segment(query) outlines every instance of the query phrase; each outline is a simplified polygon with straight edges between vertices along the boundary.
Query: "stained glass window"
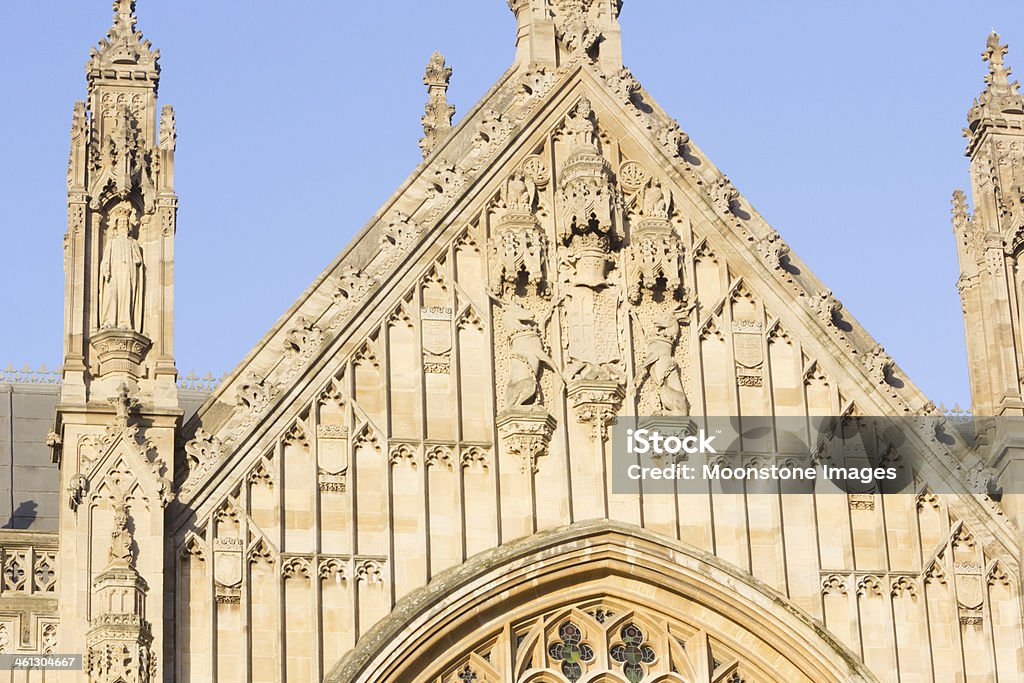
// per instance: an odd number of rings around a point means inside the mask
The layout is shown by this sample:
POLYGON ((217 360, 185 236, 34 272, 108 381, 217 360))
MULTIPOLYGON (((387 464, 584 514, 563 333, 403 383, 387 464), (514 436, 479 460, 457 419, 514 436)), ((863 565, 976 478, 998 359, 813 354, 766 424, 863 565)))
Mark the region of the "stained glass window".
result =
POLYGON ((560 662, 562 672, 571 683, 575 683, 583 676, 583 664, 594 660, 594 652, 591 646, 583 642, 583 635, 578 626, 571 621, 566 621, 559 629, 560 641, 553 642, 549 647, 549 654, 553 660, 560 662))
POLYGON ((611 650, 612 659, 623 664, 623 673, 631 683, 640 683, 645 674, 644 665, 654 663, 656 656, 654 650, 645 644, 646 638, 642 630, 633 623, 629 623, 622 628, 620 632, 622 643, 614 645, 611 650))

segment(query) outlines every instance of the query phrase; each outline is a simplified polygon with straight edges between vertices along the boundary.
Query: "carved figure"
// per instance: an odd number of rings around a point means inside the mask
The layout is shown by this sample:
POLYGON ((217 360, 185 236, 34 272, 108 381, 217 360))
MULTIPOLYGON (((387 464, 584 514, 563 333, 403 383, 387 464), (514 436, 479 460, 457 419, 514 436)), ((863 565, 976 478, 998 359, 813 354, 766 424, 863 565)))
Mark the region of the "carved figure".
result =
POLYGON ((128 203, 122 203, 111 212, 108 232, 100 267, 100 325, 104 328, 128 329, 141 333, 144 269, 143 253, 139 244, 132 234, 134 210, 128 203))
POLYGON ((642 209, 644 218, 649 218, 667 220, 670 212, 672 199, 671 195, 662 185, 657 179, 652 179, 647 187, 643 192, 642 203, 642 209))
POLYGON ((111 535, 111 544, 109 552, 109 560, 111 564, 133 565, 133 556, 131 547, 133 540, 132 535, 128 528, 128 515, 127 508, 123 503, 115 507, 114 516, 114 525, 111 535))
POLYGON ((674 311, 665 311, 654 320, 654 329, 647 338, 644 362, 638 369, 634 384, 638 389, 648 374, 658 384, 658 395, 664 412, 672 415, 689 416, 690 407, 682 382, 680 367, 674 356, 675 347, 681 334, 680 317, 684 312, 681 308, 674 311))
POLYGON ((519 408, 534 404, 539 392, 539 379, 542 365, 546 365, 561 377, 560 372, 555 363, 545 349, 540 333, 540 328, 550 317, 550 312, 543 323, 538 323, 534 314, 521 306, 493 299, 502 305, 502 319, 509 336, 510 359, 508 384, 506 390, 506 409, 519 408))
POLYGON ((596 138, 595 125, 592 119, 593 108, 590 100, 584 96, 579 102, 572 115, 567 118, 566 129, 570 139, 572 149, 596 147, 596 138))
POLYGON ((506 185, 504 198, 507 209, 511 212, 520 213, 532 213, 537 193, 536 185, 532 178, 527 177, 522 171, 516 171, 509 179, 506 185))

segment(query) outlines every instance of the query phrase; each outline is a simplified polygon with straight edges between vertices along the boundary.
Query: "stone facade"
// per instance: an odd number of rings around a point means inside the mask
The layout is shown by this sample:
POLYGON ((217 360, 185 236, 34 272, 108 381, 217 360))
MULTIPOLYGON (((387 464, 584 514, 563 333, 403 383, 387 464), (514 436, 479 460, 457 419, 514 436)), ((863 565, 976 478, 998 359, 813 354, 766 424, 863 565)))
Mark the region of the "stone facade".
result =
MULTIPOLYGON (((69 177, 65 362, 52 446, 61 471, 59 542, 2 555, 52 561, 60 581, 40 584, 4 568, 4 591, 42 592, 50 610, 19 648, 86 654, 85 671, 56 677, 93 683, 291 681, 434 683, 993 681, 1017 680, 1022 667, 1021 510, 1014 494, 995 501, 972 481, 1013 477, 1024 460, 1024 430, 986 427, 999 459, 986 463, 958 436, 913 439, 908 446, 949 476, 942 491, 924 478, 909 495, 707 491, 703 496, 628 495, 612 492, 609 429, 616 416, 925 416, 936 409, 622 64, 618 0, 509 0, 517 21, 517 62, 471 113, 453 128, 445 93, 451 71, 438 53, 427 66, 422 165, 194 415, 183 419, 173 353, 174 113, 157 105, 158 55, 137 31, 134 0, 116 1, 114 26, 88 62, 88 101, 74 106, 69 177)), ((976 209, 970 216, 963 192, 953 202, 976 410, 982 416, 1022 414, 1016 233, 1022 229, 1024 114, 996 35, 984 55, 991 71, 967 129, 976 209)), ((0 652, 12 652, 15 625, 0 608, 0 652)))

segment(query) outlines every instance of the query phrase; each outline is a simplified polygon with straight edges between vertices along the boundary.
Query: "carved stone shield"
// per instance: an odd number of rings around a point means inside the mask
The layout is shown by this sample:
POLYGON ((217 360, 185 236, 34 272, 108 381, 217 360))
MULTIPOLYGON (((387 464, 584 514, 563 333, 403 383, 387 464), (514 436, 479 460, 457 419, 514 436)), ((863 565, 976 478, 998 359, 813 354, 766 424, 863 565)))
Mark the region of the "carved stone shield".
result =
POLYGON ((760 322, 754 321, 738 320, 733 323, 733 336, 735 357, 738 364, 747 369, 759 368, 763 363, 763 328, 760 322))
POLYGON ((422 324, 423 348, 426 353, 436 356, 442 356, 450 353, 452 346, 452 334, 451 329, 452 309, 445 307, 425 307, 422 311, 422 324))
POLYGON ((214 577, 218 584, 225 587, 231 587, 238 586, 242 579, 242 538, 216 538, 214 545, 215 552, 214 569, 214 577))

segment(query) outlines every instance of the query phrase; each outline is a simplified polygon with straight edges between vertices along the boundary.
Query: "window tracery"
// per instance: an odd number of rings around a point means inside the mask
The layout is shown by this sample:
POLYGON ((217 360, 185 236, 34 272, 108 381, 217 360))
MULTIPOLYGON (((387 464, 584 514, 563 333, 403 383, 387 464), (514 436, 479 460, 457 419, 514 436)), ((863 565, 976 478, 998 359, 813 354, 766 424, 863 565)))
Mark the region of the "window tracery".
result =
POLYGON ((428 680, 432 683, 576 683, 597 680, 613 683, 710 683, 714 681, 737 683, 747 680, 777 681, 770 672, 761 670, 703 628, 602 597, 553 611, 545 615, 507 624, 485 641, 479 642, 464 655, 455 659, 428 680), (501 671, 512 671, 510 678, 501 671))

